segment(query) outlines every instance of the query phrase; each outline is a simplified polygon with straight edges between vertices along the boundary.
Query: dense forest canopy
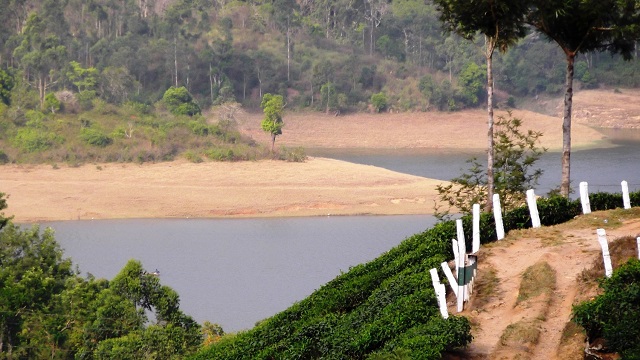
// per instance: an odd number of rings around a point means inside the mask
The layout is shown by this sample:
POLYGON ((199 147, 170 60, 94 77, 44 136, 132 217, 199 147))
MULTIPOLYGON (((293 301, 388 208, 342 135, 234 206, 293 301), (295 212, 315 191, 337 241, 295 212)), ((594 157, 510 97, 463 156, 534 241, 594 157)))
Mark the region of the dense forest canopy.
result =
MULTIPOLYGON (((0 95, 3 102, 27 108, 49 108, 47 94, 70 90, 79 104, 85 104, 96 98, 115 104, 130 102, 152 104, 160 100, 169 87, 185 87, 202 109, 225 102, 236 101, 257 109, 264 93, 282 94, 290 108, 308 108, 326 111, 370 111, 371 96, 383 92, 387 97, 388 109, 402 111, 438 109, 451 110, 482 104, 484 79, 482 37, 475 44, 443 31, 433 1, 400 0, 312 1, 277 0, 221 1, 195 0, 67 0, 62 1, 0 0, 0 95)), ((504 55, 495 56, 496 91, 517 98, 562 90, 563 56, 558 48, 533 32, 504 55)), ((576 60, 576 78, 587 88, 602 84, 627 87, 640 85, 638 62, 625 63, 606 54, 591 53, 576 60)))

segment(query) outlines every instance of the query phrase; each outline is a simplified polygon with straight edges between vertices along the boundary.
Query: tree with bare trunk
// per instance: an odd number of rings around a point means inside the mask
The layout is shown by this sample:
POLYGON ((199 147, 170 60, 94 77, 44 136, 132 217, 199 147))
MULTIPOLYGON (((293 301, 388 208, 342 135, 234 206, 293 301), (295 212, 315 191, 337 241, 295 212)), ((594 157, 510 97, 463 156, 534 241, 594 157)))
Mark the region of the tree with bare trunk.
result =
POLYGON ((261 106, 265 115, 264 119, 262 121, 261 126, 263 130, 271 135, 271 152, 274 152, 275 141, 277 136, 282 134, 282 128, 284 124, 282 119, 284 110, 284 101, 282 95, 274 95, 267 92, 262 99, 261 106))
POLYGON ((608 50, 613 54, 620 53, 626 61, 632 58, 636 42, 640 37, 640 2, 636 0, 533 0, 526 21, 550 40, 556 42, 565 54, 567 65, 566 69, 563 120, 562 176, 560 188, 561 195, 568 197, 570 190, 570 174, 571 130, 574 63, 576 55, 581 53, 585 54, 590 52, 608 50))
POLYGON ((487 199, 484 211, 491 211, 494 188, 493 172, 494 166, 494 145, 493 84, 492 56, 496 48, 504 52, 511 45, 525 35, 524 19, 527 7, 527 2, 523 0, 486 0, 471 2, 464 0, 434 0, 441 13, 440 19, 448 30, 453 31, 465 38, 471 40, 479 33, 485 35, 485 56, 487 67, 487 95, 488 127, 487 138, 488 142, 487 151, 487 199))

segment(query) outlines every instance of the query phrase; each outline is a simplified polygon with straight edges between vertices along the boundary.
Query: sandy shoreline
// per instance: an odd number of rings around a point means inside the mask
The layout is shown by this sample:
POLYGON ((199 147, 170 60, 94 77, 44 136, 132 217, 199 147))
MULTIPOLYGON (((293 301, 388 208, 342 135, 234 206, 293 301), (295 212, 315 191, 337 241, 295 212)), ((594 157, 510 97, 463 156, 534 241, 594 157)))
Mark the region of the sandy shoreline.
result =
MULTIPOLYGON (((304 163, 269 161, 226 163, 208 162, 197 164, 180 161, 142 165, 114 163, 106 164, 88 164, 72 169, 65 165, 55 168, 50 165, 0 165, 0 191, 9 194, 7 215, 15 215, 16 222, 122 218, 180 218, 312 216, 369 214, 376 215, 405 214, 432 214, 436 195, 435 186, 443 181, 397 173, 384 169, 323 158, 312 158, 304 163)), ((338 149, 412 149, 421 153, 475 151, 486 147, 486 113, 480 109, 448 113, 358 114, 338 117, 321 114, 286 114, 284 134, 277 139, 277 145, 338 149)), ((613 124, 627 128, 640 128, 640 121, 635 104, 640 103, 640 91, 622 93, 590 91, 576 94, 576 99, 582 99, 572 130, 573 149, 606 145, 606 137, 595 129, 584 124, 604 126, 613 124), (609 108, 594 99, 606 97, 609 108)), ((542 145, 552 150, 560 148, 562 143, 561 118, 518 109, 513 115, 523 119, 523 128, 543 132, 542 145)), ((260 114, 241 114, 237 122, 241 131, 260 142, 269 142, 268 136, 260 130, 260 114)), ((497 111, 496 116, 506 113, 497 111)))
POLYGON ((322 158, 312 158, 304 163, 288 163, 280 161, 268 161, 229 163, 212 162, 195 164, 182 161, 142 165, 119 164, 86 165, 76 168, 62 167, 54 170, 50 165, 26 166, 6 165, 1 168, 0 184, 3 192, 9 194, 7 214, 14 214, 16 222, 30 222, 87 219, 130 218, 188 218, 310 216, 370 214, 427 214, 432 211, 436 185, 443 182, 394 172, 379 168, 322 158))

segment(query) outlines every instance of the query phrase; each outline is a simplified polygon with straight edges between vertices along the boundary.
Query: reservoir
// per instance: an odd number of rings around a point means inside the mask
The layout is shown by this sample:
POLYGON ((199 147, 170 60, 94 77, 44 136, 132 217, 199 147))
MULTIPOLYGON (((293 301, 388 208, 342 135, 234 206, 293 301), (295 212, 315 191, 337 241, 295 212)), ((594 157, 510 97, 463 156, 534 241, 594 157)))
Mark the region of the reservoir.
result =
POLYGON ((69 221, 42 223, 42 227, 49 226, 55 229, 55 237, 64 249, 65 257, 70 257, 83 274, 90 273, 99 278, 112 279, 130 259, 140 260, 147 271, 159 270, 161 283, 172 287, 180 296, 181 309, 199 322, 209 321, 220 324, 226 333, 251 328, 256 322, 285 309, 308 295, 352 266, 369 261, 397 245, 408 236, 424 231, 435 223, 435 218, 425 215, 405 216, 372 216, 236 219, 153 219, 69 221))

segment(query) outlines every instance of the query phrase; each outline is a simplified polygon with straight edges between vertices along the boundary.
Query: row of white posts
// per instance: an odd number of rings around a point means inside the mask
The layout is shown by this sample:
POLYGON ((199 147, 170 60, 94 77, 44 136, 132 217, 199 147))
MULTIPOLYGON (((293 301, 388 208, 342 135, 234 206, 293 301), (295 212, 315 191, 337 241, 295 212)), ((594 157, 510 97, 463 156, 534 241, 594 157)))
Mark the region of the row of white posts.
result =
MULTIPOLYGON (((455 262, 456 276, 452 273, 447 262, 442 262, 441 267, 457 299, 457 311, 461 312, 464 308, 464 302, 469 300, 469 297, 473 290, 473 285, 477 270, 477 255, 480 245, 480 204, 473 204, 472 252, 467 255, 463 227, 461 219, 456 220, 457 238, 452 240, 452 244, 455 262)), ((445 285, 440 283, 437 270, 433 268, 430 272, 434 288, 436 293, 441 314, 445 320, 448 316, 445 285)), ((500 199, 498 194, 493 195, 493 207, 496 229, 497 239, 501 241, 505 236, 500 199)), ((534 190, 530 189, 526 193, 533 229, 541 226, 534 190)), ((605 264, 606 276, 611 276, 612 271, 606 236, 604 229, 597 229, 598 239, 602 247, 605 264)), ((580 192, 583 214, 587 214, 591 212, 588 194, 588 186, 587 182, 580 182, 580 192)), ((626 210, 631 208, 627 181, 622 181, 623 205, 626 210)), ((640 260, 640 237, 638 237, 638 256, 640 260)))

